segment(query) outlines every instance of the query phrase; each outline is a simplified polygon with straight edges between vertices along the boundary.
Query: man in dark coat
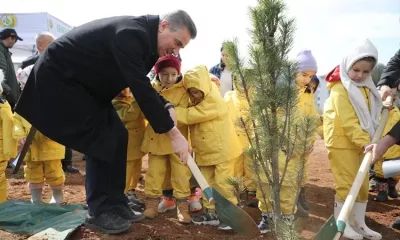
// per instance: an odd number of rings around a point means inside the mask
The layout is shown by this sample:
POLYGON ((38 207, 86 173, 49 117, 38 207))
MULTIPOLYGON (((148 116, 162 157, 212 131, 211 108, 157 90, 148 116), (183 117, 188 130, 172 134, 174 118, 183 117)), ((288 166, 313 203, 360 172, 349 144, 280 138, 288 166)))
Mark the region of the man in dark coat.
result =
MULTIPOLYGON (((391 58, 384 69, 380 80, 377 85, 380 92, 382 96, 382 100, 385 101, 387 96, 391 95, 396 98, 391 89, 399 87, 400 75, 400 50, 398 50, 396 54, 391 58)), ((400 121, 388 132, 388 134, 380 140, 377 144, 373 144, 367 147, 366 146, 366 151, 373 149, 373 163, 380 159, 386 152, 390 147, 396 144, 400 145, 400 121)), ((400 230, 400 218, 392 222, 392 227, 396 229, 400 230)))
POLYGON ((400 79, 400 50, 398 50, 396 54, 391 58, 384 69, 382 74, 381 76, 381 80, 377 83, 377 87, 380 92, 382 96, 382 100, 385 101, 387 96, 392 95, 394 98, 395 96, 392 91, 391 88, 395 88, 399 85, 398 82, 400 79))
POLYGON ((180 49, 186 46, 198 34, 191 17, 185 12, 180 10, 168 14, 161 18, 151 15, 136 17, 123 16, 97 20, 75 28, 50 44, 35 64, 17 104, 16 111, 46 136, 68 147, 86 154, 86 190, 88 209, 87 226, 112 234, 130 230, 130 223, 143 219, 143 215, 133 212, 128 208, 127 199, 124 194, 126 169, 126 161, 128 134, 111 103, 112 99, 125 88, 129 87, 144 114, 155 131, 160 134, 165 133, 170 137, 174 149, 183 162, 187 162, 189 147, 188 142, 174 125, 176 118, 173 106, 153 89, 146 75, 159 57, 171 53, 177 55, 180 49))

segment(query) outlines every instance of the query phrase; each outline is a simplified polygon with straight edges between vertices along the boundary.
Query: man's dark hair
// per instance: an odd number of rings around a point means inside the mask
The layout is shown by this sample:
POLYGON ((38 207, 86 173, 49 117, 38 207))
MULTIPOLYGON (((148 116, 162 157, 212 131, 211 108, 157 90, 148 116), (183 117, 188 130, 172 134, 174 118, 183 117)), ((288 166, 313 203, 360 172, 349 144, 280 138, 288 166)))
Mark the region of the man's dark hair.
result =
POLYGON ((165 20, 168 21, 170 27, 170 31, 176 31, 185 27, 187 28, 191 36, 191 39, 195 39, 197 35, 197 29, 195 25, 195 24, 191 18, 188 13, 182 10, 178 10, 171 12, 164 15, 160 20, 161 21, 165 20))

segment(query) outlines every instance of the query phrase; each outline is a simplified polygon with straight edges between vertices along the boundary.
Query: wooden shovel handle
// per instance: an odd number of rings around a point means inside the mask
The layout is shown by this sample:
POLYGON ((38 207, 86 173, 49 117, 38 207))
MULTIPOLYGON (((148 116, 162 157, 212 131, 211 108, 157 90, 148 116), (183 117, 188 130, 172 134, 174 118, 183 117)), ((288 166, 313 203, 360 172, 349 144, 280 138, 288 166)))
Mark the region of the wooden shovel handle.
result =
MULTIPOLYGON (((338 231, 343 233, 346 226, 346 222, 351 209, 353 208, 355 201, 360 189, 363 182, 370 168, 372 159, 372 151, 368 151, 365 155, 349 193, 345 201, 342 209, 338 217, 337 222, 338 231)), ((379 125, 372 139, 372 143, 376 143, 381 137, 387 121, 389 113, 389 109, 385 108, 382 111, 381 119, 380 120, 379 125)), ((387 96, 386 102, 392 102, 393 98, 391 96, 387 96)))
POLYGON ((188 159, 187 164, 193 175, 197 181, 204 194, 208 200, 210 202, 214 201, 212 190, 208 184, 194 160, 190 154, 188 159))

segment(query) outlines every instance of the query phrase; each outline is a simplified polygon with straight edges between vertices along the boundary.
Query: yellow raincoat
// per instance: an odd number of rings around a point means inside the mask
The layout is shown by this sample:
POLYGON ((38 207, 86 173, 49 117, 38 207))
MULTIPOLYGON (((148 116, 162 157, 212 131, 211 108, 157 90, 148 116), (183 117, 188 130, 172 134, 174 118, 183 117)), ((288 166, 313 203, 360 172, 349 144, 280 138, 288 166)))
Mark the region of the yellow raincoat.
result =
MULTIPOLYGON (((369 134, 362 129, 357 116, 349 99, 348 93, 341 82, 335 82, 333 83, 328 83, 327 87, 331 90, 330 96, 326 101, 324 107, 324 114, 323 125, 325 144, 328 150, 328 156, 336 184, 335 188, 336 192, 336 200, 344 202, 346 198, 354 180, 355 175, 359 168, 364 156, 362 148, 371 142, 369 134)), ((365 178, 356 200, 360 202, 366 202, 368 199, 368 178, 365 178)), ((370 103, 368 99, 369 91, 368 87, 361 87, 361 91, 370 110, 370 103)))
POLYGON ((13 131, 14 125, 12 112, 11 107, 8 102, 0 103, 0 121, 1 119, 0 126, 0 203, 6 201, 7 197, 7 180, 5 175, 5 171, 9 160, 12 158, 16 157, 17 153, 17 144, 13 136, 13 131))
MULTIPOLYGON (((299 110, 301 115, 315 118, 317 123, 316 134, 313 135, 311 139, 312 143, 310 144, 314 144, 316 137, 317 134, 322 137, 323 137, 323 130, 322 121, 318 113, 317 112, 315 105, 315 100, 313 92, 309 93, 305 92, 306 87, 302 88, 299 88, 298 91, 297 99, 298 103, 297 105, 298 109, 299 110)), ((301 187, 304 187, 308 176, 308 165, 309 155, 307 155, 305 161, 306 159, 304 170, 304 175, 301 183, 301 187)))
POLYGON ((140 109, 137 103, 133 97, 119 97, 119 96, 113 99, 112 103, 125 127, 127 128, 128 132, 127 164, 126 181, 125 194, 130 190, 135 190, 138 183, 141 171, 142 163, 142 157, 146 154, 141 151, 141 146, 144 135, 146 124, 145 118, 140 109))
POLYGON ((255 192, 257 188, 253 178, 252 161, 246 152, 250 145, 248 137, 246 132, 243 126, 243 122, 247 124, 247 117, 249 113, 249 105, 246 97, 237 90, 233 90, 235 91, 230 91, 225 94, 224 99, 228 105, 229 114, 235 127, 235 131, 239 141, 240 145, 244 152, 238 157, 233 161, 234 167, 234 176, 244 176, 245 184, 247 190, 255 192))
MULTIPOLYGON (((25 157, 26 165, 24 169, 25 171, 25 178, 28 183, 42 183, 45 181, 52 186, 57 186, 63 184, 65 180, 65 176, 62 167, 61 161, 65 156, 65 147, 62 145, 48 138, 39 132, 37 132, 33 140, 28 153, 25 157)), ((13 135, 14 139, 18 141, 22 138, 26 138, 32 125, 19 115, 15 113, 14 118, 14 130, 13 135)))
MULTIPOLYGON (((196 162, 211 187, 214 187, 230 201, 236 203, 236 199, 229 190, 230 187, 225 180, 233 174, 232 160, 242 154, 243 150, 235 133, 235 129, 228 113, 228 106, 221 96, 217 86, 211 81, 208 70, 205 66, 200 65, 193 68, 185 73, 183 81, 185 89, 195 88, 203 92, 204 98, 201 102, 188 108, 176 108, 177 115, 182 117, 182 122, 189 125, 191 140, 196 162)), ((208 203, 208 201, 203 201, 203 207, 214 210, 215 206, 208 203)))
MULTIPOLYGON (((146 181, 145 192, 148 197, 155 198, 162 197, 162 188, 169 188, 169 181, 174 191, 174 198, 181 199, 187 198, 190 194, 190 181, 191 173, 188 167, 184 165, 174 152, 169 137, 165 134, 156 134, 150 125, 147 125, 144 138, 142 145, 142 151, 149 153, 149 169, 146 175, 146 181)), ((175 83, 171 88, 163 88, 159 80, 153 80, 152 82, 153 88, 172 104, 177 107, 183 108, 187 108, 189 103, 189 98, 182 82, 175 83)), ((182 122, 183 116, 178 113, 176 115, 178 124, 177 127, 183 135, 188 139, 189 132, 187 123, 182 122)))
MULTIPOLYGON (((285 175, 281 188, 280 195, 281 213, 285 215, 292 215, 295 204, 296 197, 293 193, 297 191, 298 173, 302 163, 300 154, 293 153, 285 171, 286 155, 283 151, 280 151, 279 156, 279 165, 280 175, 282 178, 284 171, 285 175)), ((316 133, 311 136, 311 145, 315 142, 316 134, 323 135, 322 128, 322 121, 316 110, 313 93, 305 93, 305 87, 303 88, 298 87, 297 104, 296 110, 293 114, 293 121, 302 121, 305 117, 315 119, 315 123, 317 124, 316 133)), ((300 184, 300 187, 304 187, 306 181, 308 169, 307 164, 309 156, 308 154, 305 158, 303 177, 300 184)), ((272 207, 270 202, 265 203, 260 200, 259 209, 263 212, 272 212, 272 207)), ((266 184, 265 184, 264 190, 267 196, 269 196, 270 187, 266 184)), ((262 193, 259 189, 257 192, 257 198, 263 199, 262 193)))
MULTIPOLYGON (((399 145, 395 145, 391 147, 390 147, 383 156, 382 159, 378 160, 374 165, 374 169, 376 176, 380 178, 384 178, 382 168, 383 161, 391 159, 399 159, 400 157, 400 147, 399 145)), ((386 124, 385 128, 383 132, 382 137, 386 135, 392 128, 396 123, 400 121, 400 113, 399 109, 396 107, 389 112, 388 120, 386 124)), ((400 180, 400 175, 397 175, 393 177, 392 178, 396 180, 400 180)))

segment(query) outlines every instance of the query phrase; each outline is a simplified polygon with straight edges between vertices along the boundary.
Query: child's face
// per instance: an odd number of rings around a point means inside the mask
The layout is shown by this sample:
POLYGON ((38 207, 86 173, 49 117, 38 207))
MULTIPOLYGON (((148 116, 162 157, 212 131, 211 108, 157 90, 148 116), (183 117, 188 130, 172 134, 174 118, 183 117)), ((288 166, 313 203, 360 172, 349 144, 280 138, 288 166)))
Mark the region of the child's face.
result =
POLYGON ((356 62, 355 62, 349 71, 348 74, 351 80, 358 83, 365 81, 371 74, 373 68, 373 64, 370 62, 364 60, 360 60, 356 62))
POLYGON ((177 69, 176 69, 172 67, 166 67, 168 68, 163 68, 158 74, 158 76, 162 86, 168 88, 173 86, 176 82, 177 81, 178 73, 177 69))
POLYGON ((301 87, 304 87, 311 81, 312 77, 317 73, 313 71, 303 71, 305 72, 301 72, 297 73, 296 80, 297 84, 301 87))
POLYGON ((190 88, 188 89, 189 93, 189 96, 193 104, 197 104, 202 101, 204 97, 204 93, 201 91, 195 88, 190 88))

